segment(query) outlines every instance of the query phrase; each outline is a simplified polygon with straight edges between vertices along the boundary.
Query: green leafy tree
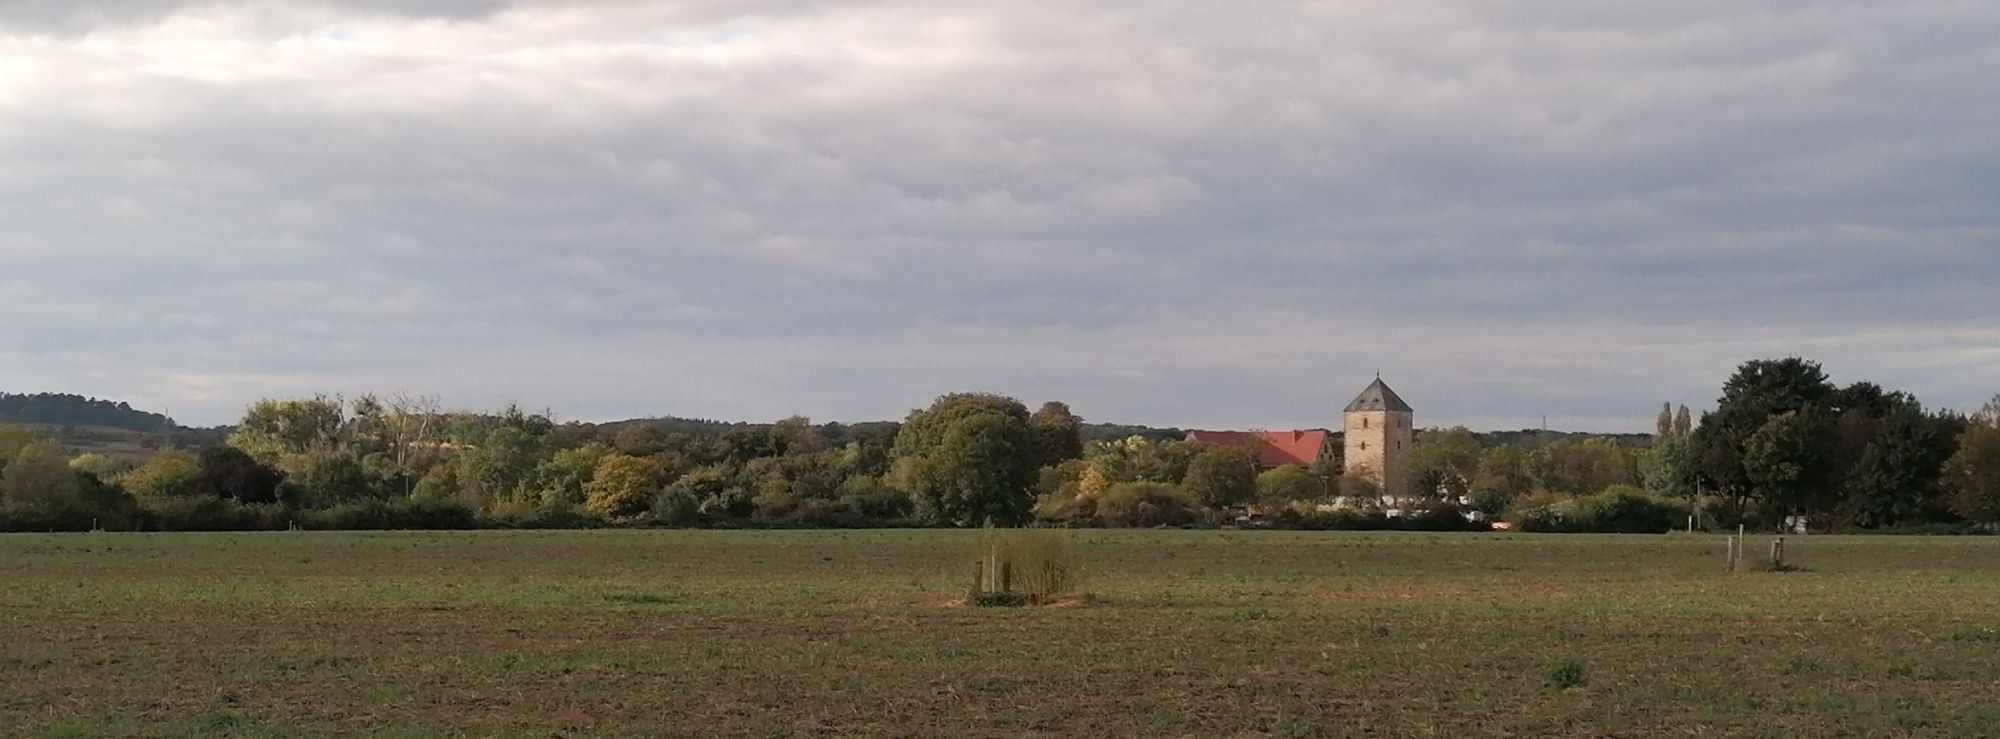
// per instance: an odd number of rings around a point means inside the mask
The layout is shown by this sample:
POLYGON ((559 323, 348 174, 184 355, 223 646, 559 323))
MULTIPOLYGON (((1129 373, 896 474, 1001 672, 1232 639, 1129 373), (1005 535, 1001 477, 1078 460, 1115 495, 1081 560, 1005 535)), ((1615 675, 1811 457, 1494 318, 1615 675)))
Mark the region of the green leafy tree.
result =
POLYGON ((429 470, 420 476, 413 485, 408 497, 421 501, 438 501, 457 500, 463 492, 458 480, 458 470, 454 465, 442 464, 429 470))
POLYGON ((1409 489, 1398 492, 1398 497, 1422 499, 1445 499, 1454 501, 1468 494, 1472 478, 1477 475, 1481 448, 1477 435, 1463 427, 1429 430, 1417 436, 1414 447, 1406 456, 1404 462, 1409 489))
POLYGON ((294 455, 287 460, 286 479, 278 488, 277 497, 284 502, 305 507, 323 507, 356 501, 386 498, 391 492, 386 480, 375 474, 350 450, 320 449, 294 455))
POLYGON ((253 404, 229 438, 230 445, 242 449, 263 464, 280 468, 288 456, 300 454, 312 449, 338 447, 346 420, 343 401, 339 397, 322 395, 310 399, 260 400, 253 404))
POLYGON ((1179 484, 1184 480, 1193 461, 1208 445, 1182 440, 1160 440, 1140 439, 1129 446, 1130 451, 1127 462, 1127 469, 1133 481, 1179 484))
POLYGON ((580 446, 556 451, 538 464, 532 475, 541 501, 582 504, 587 496, 586 488, 604 459, 614 452, 610 447, 597 443, 590 443, 580 446))
POLYGON ((1595 437, 1579 441, 1567 439, 1557 441, 1528 453, 1525 465, 1535 488, 1577 495, 1594 494, 1614 485, 1630 485, 1637 482, 1637 463, 1630 450, 1612 438, 1595 437))
POLYGON ((748 492, 736 483, 736 471, 726 465, 709 465, 693 469, 669 485, 666 492, 684 492, 698 502, 699 512, 719 516, 747 516, 753 508, 748 492))
POLYGON ((612 446, 618 453, 634 456, 649 456, 667 450, 668 444, 665 433, 659 428, 649 423, 634 423, 622 427, 613 436, 612 446))
POLYGON ((1145 527, 1186 525, 1198 521, 1202 515, 1198 504, 1191 493, 1176 485, 1152 482, 1126 482, 1113 485, 1095 502, 1094 511, 1099 524, 1108 526, 1145 527))
POLYGON ((70 468, 68 459, 60 446, 52 442, 36 442, 21 448, 0 473, 0 502, 12 504, 41 505, 73 500, 79 491, 79 475, 70 468))
POLYGON ((525 498, 541 456, 541 440, 528 430, 511 424, 494 429, 462 457, 459 475, 461 484, 483 500, 490 502, 525 498))
POLYGON ((1335 482, 1335 489, 1339 498, 1348 506, 1365 511, 1378 511, 1384 507, 1384 491, 1372 476, 1363 474, 1342 474, 1335 482))
POLYGON ((202 471, 198 458, 184 451, 176 450, 166 450, 156 453, 139 465, 119 478, 117 482, 135 497, 159 500, 194 496, 198 492, 197 485, 201 478, 202 471))
POLYGON ((1035 456, 1035 466, 1040 467, 1049 467, 1082 457, 1083 447, 1081 430, 1082 420, 1072 412, 1069 406, 1061 402, 1052 401, 1043 404, 1028 420, 1035 456))
POLYGON ((1096 441, 1086 444, 1085 458, 1089 465, 1091 478, 1088 492, 1101 492, 1117 482, 1133 481, 1132 449, 1139 444, 1150 443, 1145 439, 1136 436, 1125 439, 1096 441))
POLYGON ((1469 485, 1472 508, 1495 515, 1510 506, 1515 499, 1531 490, 1532 480, 1527 467, 1527 451, 1518 446, 1509 444, 1486 448, 1480 452, 1476 470, 1469 485))
POLYGON ((815 453, 824 450, 827 445, 825 438, 814 428, 810 419, 803 416, 791 416, 771 424, 771 432, 780 442, 780 457, 815 453))
MULTIPOLYGON (((85 453, 72 458, 69 464, 73 470, 104 480, 112 480, 137 466, 133 462, 100 453, 85 453)), ((0 465, 0 470, 4 470, 4 465, 0 465)))
POLYGON ((432 474, 447 459, 445 436, 447 429, 446 417, 438 397, 395 394, 384 398, 373 395, 364 395, 354 403, 353 417, 350 422, 365 454, 376 458, 373 466, 382 477, 400 483, 402 494, 415 498, 415 487, 424 478, 432 474))
POLYGON ((1017 400, 993 394, 965 393, 942 396, 928 408, 911 413, 901 428, 895 444, 897 456, 912 460, 906 482, 921 514, 932 519, 962 525, 1017 525, 1029 519, 1033 500, 1032 487, 1035 481, 1035 453, 1026 410, 1017 400))
POLYGON ((1954 451, 1954 441, 1942 420, 1925 414, 1913 400, 1894 407, 1880 422, 1845 482, 1841 511, 1860 526, 1871 528, 1891 526, 1933 517, 1943 507, 1941 483, 1945 463, 1954 451))
POLYGON ((25 448, 44 441, 40 436, 28 428, 11 424, 0 423, 0 473, 4 472, 5 467, 25 448))
POLYGON ((1967 419, 1970 424, 1977 426, 1983 426, 1991 428, 2000 428, 2000 394, 1996 394, 1979 409, 1973 412, 1967 419))
POLYGON ((684 488, 676 488, 670 486, 653 499, 651 509, 655 519, 662 523, 670 525, 682 525, 694 523, 699 520, 700 510, 700 501, 695 498, 693 494, 684 488))
POLYGON ((1309 468, 1301 465, 1286 465, 1264 471, 1256 478, 1257 500, 1263 504, 1280 505, 1302 501, 1320 500, 1326 497, 1327 488, 1325 481, 1313 474, 1309 468))
POLYGON ((739 485, 749 491, 753 505, 753 517, 765 520, 781 520, 792 516, 806 506, 806 501, 795 492, 793 481, 785 475, 784 464, 785 458, 772 457, 752 460, 743 466, 738 477, 739 485))
MULTIPOLYGON (((1694 430, 1692 443, 1697 483, 1701 489, 1717 492, 1732 502, 1733 515, 1742 516, 1756 483, 1747 468, 1749 440, 1777 415, 1830 408, 1838 392, 1817 363, 1795 357, 1775 360, 1756 360, 1744 363, 1725 383, 1715 411, 1704 415, 1701 424, 1694 430)), ((1819 471, 1800 467, 1794 477, 1802 482, 1818 476, 1819 471)), ((1764 477, 1781 470, 1769 467, 1769 463, 1788 464, 1785 460, 1765 458, 1764 477)))
POLYGON ((216 444, 204 449, 197 458, 199 474, 193 484, 192 495, 231 499, 241 503, 269 503, 277 501, 279 488, 285 477, 280 472, 260 462, 243 450, 224 444, 216 444))
POLYGON ((1690 438, 1680 435, 1670 435, 1655 441, 1639 460, 1640 478, 1643 488, 1652 493, 1682 497, 1691 497, 1696 493, 1694 479, 1694 450, 1690 438))
POLYGON ((948 430, 958 422, 968 417, 992 414, 1016 420, 1025 428, 1030 415, 1022 402, 1010 397, 989 393, 954 393, 939 397, 928 408, 911 412, 899 430, 894 445, 894 455, 898 457, 923 457, 941 445, 948 430))
POLYGON ((910 498, 904 493, 885 484, 876 476, 856 475, 843 482, 839 489, 839 499, 842 509, 880 520, 896 519, 906 517, 911 513, 913 507, 910 498))
POLYGON ((1674 413, 1672 403, 1668 402, 1664 404, 1656 420, 1656 438, 1665 439, 1673 436, 1674 426, 1674 413))
POLYGON ((1016 526, 1029 520, 1033 502, 1031 487, 1034 481, 1029 435, 1025 423, 1004 414, 984 413, 964 416, 945 429, 943 437, 924 458, 916 473, 916 499, 920 509, 934 518, 966 526, 997 525, 1016 526))
POLYGON ((831 501, 838 498, 841 485, 851 476, 852 471, 843 464, 843 453, 839 450, 821 450, 810 452, 798 452, 772 460, 776 475, 782 478, 790 495, 803 501, 831 501))
POLYGON ((1692 432, 1693 426, 1690 411, 1686 405, 1682 404, 1677 409, 1672 426, 1673 436, 1680 437, 1688 437, 1692 432))
POLYGON ((1231 446, 1209 445, 1197 453, 1189 464, 1182 486, 1204 505, 1214 509, 1245 504, 1257 497, 1258 460, 1251 449, 1231 446))
POLYGON ((1746 440, 1743 459, 1744 470, 1759 497, 1782 513, 1787 514, 1804 511, 1809 490, 1818 482, 1814 474, 1823 467, 1828 448, 1828 425, 1824 418, 1809 408, 1801 411, 1787 411, 1772 417, 1746 440))

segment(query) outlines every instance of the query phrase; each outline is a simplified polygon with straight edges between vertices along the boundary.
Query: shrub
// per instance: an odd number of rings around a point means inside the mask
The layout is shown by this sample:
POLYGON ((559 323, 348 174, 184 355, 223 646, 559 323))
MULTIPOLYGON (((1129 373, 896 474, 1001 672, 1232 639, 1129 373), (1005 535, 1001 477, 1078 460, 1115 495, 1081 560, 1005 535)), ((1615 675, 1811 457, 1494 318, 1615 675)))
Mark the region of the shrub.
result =
POLYGON ((305 513, 301 522, 302 527, 318 530, 447 530, 477 528, 477 516, 471 508, 456 501, 407 499, 392 501, 372 500, 356 501, 305 513))
POLYGON ((985 607, 1018 607, 1032 604, 1030 599, 1026 594, 1015 592, 986 592, 975 595, 971 602, 974 606, 985 607))
POLYGON ((1870 529, 1848 528, 1838 528, 1832 533, 1849 534, 1902 535, 1937 536, 1982 536, 1996 534, 1995 529, 1989 525, 1964 523, 1929 522, 1927 523, 1908 523, 1895 526, 1870 529))
POLYGON ((34 502, 21 502, 0 505, 0 531, 89 531, 94 527, 110 531, 132 530, 137 523, 138 506, 135 501, 118 488, 103 482, 90 473, 73 473, 76 479, 72 489, 61 496, 34 502))
POLYGON ((1325 499, 1327 491, 1327 484, 1308 467, 1301 465, 1288 465, 1266 470, 1256 476, 1254 483, 1257 499, 1266 503, 1284 504, 1295 501, 1325 499))
POLYGON ((1511 507, 1503 513, 1503 519, 1509 522, 1515 531, 1561 531, 1563 518, 1561 508, 1572 499, 1568 496, 1548 491, 1536 491, 1516 498, 1511 507))
POLYGON ((602 520, 590 517, 576 506, 565 501, 556 500, 537 504, 514 502, 503 502, 494 505, 487 518, 492 524, 508 528, 529 529, 569 529, 594 527, 602 524, 602 520))
POLYGON ((1651 496, 1632 488, 1613 487, 1598 495, 1577 499, 1576 516, 1589 531, 1613 533, 1664 533, 1673 529, 1687 517, 1689 509, 1684 502, 1651 496))
POLYGON ((1351 531, 1403 530, 1412 531, 1490 531, 1489 523, 1470 521, 1458 507, 1441 505, 1413 510, 1400 517, 1390 517, 1383 510, 1372 508, 1342 508, 1323 510, 1311 505, 1293 505, 1279 511, 1274 523, 1277 528, 1304 530, 1351 531))
POLYGON ((1368 531, 1389 529, 1394 524, 1382 510, 1365 510, 1349 508, 1322 510, 1309 506, 1290 506, 1280 511, 1276 523, 1281 528, 1321 531, 1368 531))
POLYGON ((1114 484, 1096 500, 1095 509, 1098 522, 1104 526, 1127 527, 1178 526, 1194 523, 1201 519, 1203 513, 1191 494, 1177 486, 1159 483, 1134 482, 1114 484))
POLYGON ((1397 528, 1414 531, 1491 531, 1491 526, 1485 521, 1471 521, 1459 507, 1447 505, 1437 505, 1431 507, 1407 512, 1403 517, 1394 521, 1397 528))
POLYGON ((870 476, 855 476, 844 481, 838 490, 838 501, 844 509, 877 520, 894 520, 907 519, 913 512, 913 502, 907 494, 887 485, 877 478, 870 476))
MULTIPOLYGON (((17 504, 0 506, 0 532, 30 532, 89 531, 95 517, 92 511, 84 507, 65 503, 52 504, 17 504)), ((121 528, 116 521, 106 528, 121 528)))
POLYGON ((139 528, 147 530, 172 531, 220 531, 281 530, 287 528, 294 518, 289 509, 273 504, 242 504, 217 498, 168 498, 142 500, 139 515, 139 528))
POLYGON ((816 528, 879 528, 889 524, 900 523, 902 519, 895 518, 883 519, 851 506, 849 501, 810 500, 802 502, 780 521, 787 524, 816 528))
POLYGON ((1587 672, 1583 663, 1574 659, 1562 659, 1548 666, 1544 672, 1545 684, 1549 687, 1560 691, 1583 686, 1587 681, 1587 672))
POLYGON ((1595 495, 1572 498, 1553 498, 1545 494, 1531 495, 1518 502, 1507 518, 1516 530, 1534 532, 1649 533, 1663 533, 1673 529, 1687 517, 1689 509, 1685 502, 1651 496, 1628 487, 1617 486, 1595 495))
POLYGON ((1037 521, 1043 525, 1066 527, 1088 527, 1096 521, 1096 502, 1093 498, 1068 491, 1059 491, 1040 498, 1034 510, 1037 521))
POLYGON ((685 525, 698 522, 700 514, 700 503, 693 494, 684 488, 671 487, 653 498, 651 508, 653 518, 656 522, 668 525, 685 525))

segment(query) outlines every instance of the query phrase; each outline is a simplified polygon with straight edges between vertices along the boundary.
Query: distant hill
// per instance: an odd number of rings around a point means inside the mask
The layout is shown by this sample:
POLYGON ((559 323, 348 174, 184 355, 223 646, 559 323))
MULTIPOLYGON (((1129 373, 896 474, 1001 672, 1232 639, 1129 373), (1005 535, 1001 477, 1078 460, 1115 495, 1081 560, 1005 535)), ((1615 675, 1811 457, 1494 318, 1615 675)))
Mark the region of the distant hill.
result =
MULTIPOLYGON (((125 403, 71 394, 49 393, 22 394, 0 393, 0 422, 42 427, 44 432, 79 451, 134 452, 162 447, 190 447, 222 442, 229 428, 200 429, 182 428, 165 414, 136 409, 125 403)), ((667 433, 683 433, 695 436, 719 436, 732 430, 759 427, 767 424, 667 416, 585 424, 612 433, 626 426, 646 425, 667 433)), ((1645 434, 1596 434, 1525 429, 1514 431, 1477 432, 1486 444, 1504 444, 1535 448, 1563 439, 1578 440, 1607 436, 1626 444, 1645 444, 1652 436, 1645 434)), ((1114 440, 1135 436, 1164 441, 1182 439, 1187 433, 1178 428, 1109 423, 1085 423, 1081 430, 1084 441, 1114 440)), ((813 425, 829 442, 842 443, 862 437, 892 435, 899 424, 895 421, 873 421, 848 424, 830 423, 813 425)))
MULTIPOLYGON (((719 435, 735 429, 768 426, 768 423, 748 423, 666 416, 587 424, 605 431, 614 432, 627 426, 642 425, 651 426, 665 432, 676 432, 699 436, 719 435)), ((1108 423, 1086 423, 1080 428, 1083 441, 1114 440, 1137 436, 1158 440, 1176 440, 1186 437, 1183 429, 1108 423)), ((892 435, 900 425, 899 421, 884 420, 848 423, 824 423, 813 425, 828 440, 842 441, 863 436, 892 435)))
POLYGON ((177 424, 166 415, 134 409, 127 402, 116 402, 77 395, 52 393, 16 394, 0 392, 0 422, 55 426, 97 427, 140 432, 165 432, 176 428, 177 424))
POLYGON ((1137 436, 1158 441, 1178 440, 1186 437, 1186 431, 1178 428, 1165 428, 1136 425, 1105 423, 1085 423, 1081 429, 1081 435, 1084 441, 1116 440, 1137 436))
POLYGON ((683 433, 696 436, 706 436, 719 435, 733 429, 750 426, 748 423, 667 416, 661 417, 639 418, 590 424, 585 424, 611 433, 629 426, 650 426, 662 432, 673 433, 683 433))
POLYGON ((1595 438, 1610 438, 1624 445, 1639 446, 1652 442, 1653 435, 1641 433, 1598 433, 1570 432, 1534 429, 1523 429, 1514 431, 1496 431, 1478 432, 1478 436, 1489 444, 1518 446, 1530 448, 1537 448, 1562 440, 1580 441, 1595 438))
MULTIPOLYGON (((1611 434, 1531 429, 1474 432, 1487 445, 1508 445, 1535 448, 1562 440, 1580 441, 1593 438, 1609 438, 1628 445, 1644 445, 1652 439, 1651 434, 1611 434)), ((765 426, 770 424, 673 417, 669 416, 587 424, 611 432, 630 425, 647 425, 669 432, 679 432, 699 436, 716 436, 735 429, 765 426)), ((1170 441, 1185 438, 1187 432, 1182 428, 1110 423, 1086 423, 1080 428, 1083 441, 1118 440, 1136 436, 1159 441, 1170 441)), ((895 420, 848 423, 815 424, 829 440, 867 433, 892 433, 899 424, 895 420)), ((1418 429, 1417 433, 1420 437, 1428 429, 1418 429)))

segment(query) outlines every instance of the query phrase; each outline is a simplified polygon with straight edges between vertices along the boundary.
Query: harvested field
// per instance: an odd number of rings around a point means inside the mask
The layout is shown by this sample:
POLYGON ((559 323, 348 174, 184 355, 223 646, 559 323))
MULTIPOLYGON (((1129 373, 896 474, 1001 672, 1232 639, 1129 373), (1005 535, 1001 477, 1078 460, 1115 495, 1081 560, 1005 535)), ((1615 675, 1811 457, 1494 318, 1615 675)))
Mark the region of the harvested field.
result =
POLYGON ((2000 538, 1791 537, 1788 556, 1804 571, 1724 573, 1722 537, 1156 531, 1076 531, 1090 601, 1040 609, 960 606, 978 533, 950 531, 656 531, 0 535, 0 733, 10 736, 1025 736, 1991 736, 2000 724, 2000 538))

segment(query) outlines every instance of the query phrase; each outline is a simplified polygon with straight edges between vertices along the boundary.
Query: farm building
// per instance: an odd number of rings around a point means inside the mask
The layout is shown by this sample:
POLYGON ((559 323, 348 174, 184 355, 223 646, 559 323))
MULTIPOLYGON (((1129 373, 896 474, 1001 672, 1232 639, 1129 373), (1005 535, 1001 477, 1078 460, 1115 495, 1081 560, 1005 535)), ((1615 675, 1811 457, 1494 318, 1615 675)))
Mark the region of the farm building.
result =
POLYGON ((1324 465, 1373 480, 1384 489, 1391 489, 1403 456, 1412 448, 1414 435, 1414 409, 1378 377, 1343 409, 1341 431, 1321 429, 1266 431, 1189 431, 1187 440, 1222 445, 1255 446, 1260 466, 1267 469, 1287 465, 1324 465))

